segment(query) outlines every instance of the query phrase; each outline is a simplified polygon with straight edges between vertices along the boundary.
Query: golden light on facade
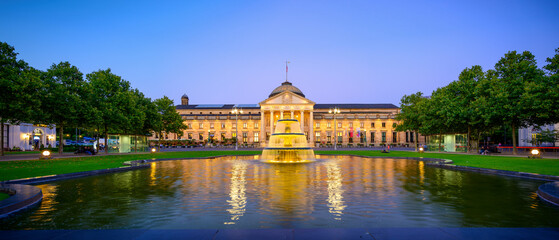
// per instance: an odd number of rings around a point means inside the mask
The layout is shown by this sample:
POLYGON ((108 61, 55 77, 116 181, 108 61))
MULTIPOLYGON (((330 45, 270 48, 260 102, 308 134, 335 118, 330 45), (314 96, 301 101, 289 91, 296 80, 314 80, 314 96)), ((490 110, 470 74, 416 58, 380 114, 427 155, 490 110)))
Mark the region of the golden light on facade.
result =
POLYGON ((23 134, 23 138, 26 139, 30 138, 29 137, 29 134, 23 134))

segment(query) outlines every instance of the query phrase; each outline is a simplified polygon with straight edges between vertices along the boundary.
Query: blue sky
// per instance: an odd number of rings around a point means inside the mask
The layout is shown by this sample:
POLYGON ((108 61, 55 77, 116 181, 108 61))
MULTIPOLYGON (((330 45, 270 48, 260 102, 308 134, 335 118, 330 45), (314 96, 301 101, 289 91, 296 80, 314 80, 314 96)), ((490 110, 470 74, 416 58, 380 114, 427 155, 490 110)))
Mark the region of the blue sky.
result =
POLYGON ((308 98, 318 103, 392 103, 398 105, 402 95, 421 91, 429 95, 432 91, 453 81, 464 68, 479 64, 487 71, 508 51, 531 51, 536 57, 540 66, 545 65, 545 59, 552 56, 559 43, 559 1, 293 1, 22 1, 0 1, 0 40, 15 47, 19 57, 38 69, 45 70, 55 63, 67 61, 76 66, 85 74, 101 69, 111 68, 114 73, 121 76, 149 97, 158 98, 167 95, 178 103, 182 94, 187 93, 192 104, 238 104, 257 103, 267 98, 270 92, 285 80, 285 59, 290 61, 289 80, 303 91, 308 98))

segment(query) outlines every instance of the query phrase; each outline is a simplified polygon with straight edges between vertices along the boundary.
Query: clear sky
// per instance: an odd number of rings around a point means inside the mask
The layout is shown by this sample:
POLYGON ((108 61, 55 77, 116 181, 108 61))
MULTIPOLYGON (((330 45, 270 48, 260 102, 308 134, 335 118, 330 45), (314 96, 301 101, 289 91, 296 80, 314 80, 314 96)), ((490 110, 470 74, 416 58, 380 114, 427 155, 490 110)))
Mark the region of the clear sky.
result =
POLYGON ((181 94, 187 93, 192 104, 240 104, 257 103, 267 98, 270 92, 285 80, 285 60, 290 60, 289 78, 309 99, 318 103, 392 103, 398 105, 402 96, 420 91, 428 95, 434 90, 456 79, 464 68, 479 64, 487 71, 508 51, 530 51, 536 56, 539 66, 545 65, 545 59, 552 56, 559 45, 559 1, 489 1, 353 1, 176 1, 108 1, 0 0, 0 40, 15 47, 19 57, 37 69, 45 70, 55 63, 67 61, 76 66, 85 74, 96 70, 110 68, 152 99, 166 95, 179 104, 181 94))

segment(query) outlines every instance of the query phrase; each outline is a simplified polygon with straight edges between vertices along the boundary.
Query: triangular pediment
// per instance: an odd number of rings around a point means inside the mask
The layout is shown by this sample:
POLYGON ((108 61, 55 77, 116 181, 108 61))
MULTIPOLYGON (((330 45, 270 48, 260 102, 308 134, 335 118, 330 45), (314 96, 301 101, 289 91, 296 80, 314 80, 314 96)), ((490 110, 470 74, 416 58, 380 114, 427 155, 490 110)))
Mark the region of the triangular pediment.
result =
POLYGON ((308 105, 314 105, 316 104, 312 101, 294 93, 287 91, 285 92, 284 92, 269 98, 259 103, 261 105, 308 105))

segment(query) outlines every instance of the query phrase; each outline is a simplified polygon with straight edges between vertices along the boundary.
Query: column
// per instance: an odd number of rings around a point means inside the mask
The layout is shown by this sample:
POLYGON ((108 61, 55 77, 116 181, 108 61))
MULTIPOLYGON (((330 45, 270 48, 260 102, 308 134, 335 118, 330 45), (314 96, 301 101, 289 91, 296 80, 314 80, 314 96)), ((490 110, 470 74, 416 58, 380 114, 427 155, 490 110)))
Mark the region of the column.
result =
POLYGON ((283 119, 283 110, 280 110, 280 119, 283 119))
POLYGON ((300 122, 301 126, 301 130, 304 134, 305 132, 305 119, 304 121, 305 117, 305 111, 303 110, 301 110, 301 124, 300 122))
POLYGON ((266 129, 264 117, 265 116, 264 111, 262 108, 261 113, 260 130, 260 137, 259 135, 260 146, 263 147, 266 145, 264 144, 266 140, 265 135, 265 127, 266 129))
POLYGON ((295 119, 294 112, 293 108, 292 110, 291 108, 291 117, 289 118, 294 119, 295 119))
POLYGON ((313 117, 313 110, 311 110, 310 113, 310 118, 309 123, 310 121, 309 132, 309 139, 311 146, 314 146, 314 134, 313 117))
POLYGON ((270 133, 271 135, 274 131, 273 125, 274 121, 273 123, 274 115, 274 111, 272 110, 270 110, 270 133))

